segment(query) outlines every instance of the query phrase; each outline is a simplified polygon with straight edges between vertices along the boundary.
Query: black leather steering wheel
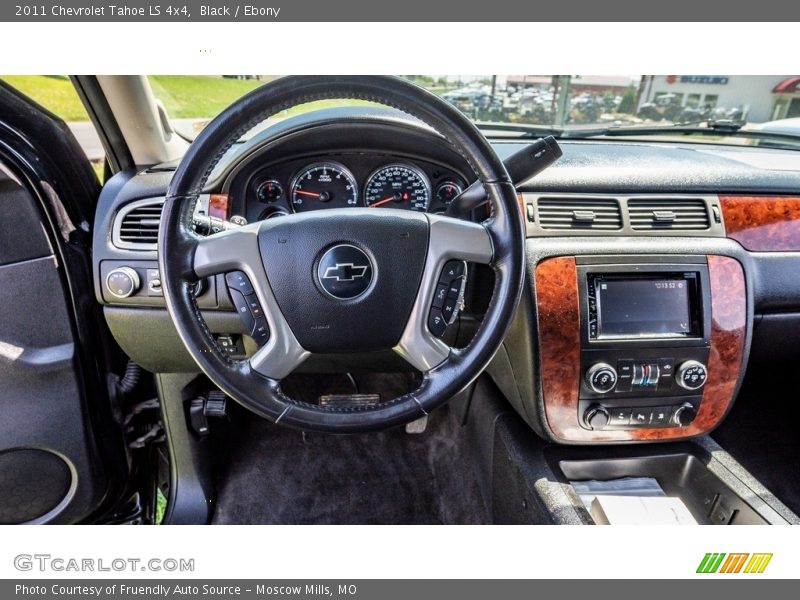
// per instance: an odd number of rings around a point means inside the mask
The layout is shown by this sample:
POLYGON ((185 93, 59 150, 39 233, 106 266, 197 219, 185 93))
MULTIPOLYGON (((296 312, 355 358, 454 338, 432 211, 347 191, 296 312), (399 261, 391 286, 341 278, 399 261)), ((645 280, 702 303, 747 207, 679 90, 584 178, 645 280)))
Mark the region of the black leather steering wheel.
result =
POLYGON ((346 433, 373 430, 399 425, 421 417, 465 388, 484 370, 504 339, 515 313, 524 281, 524 232, 515 191, 503 165, 483 135, 465 115, 438 96, 399 78, 379 76, 295 76, 282 78, 257 89, 235 102, 212 121, 191 145, 172 179, 164 206, 159 237, 159 263, 165 301, 181 339, 201 370, 225 393, 255 413, 279 423, 304 429, 346 433), (323 99, 356 99, 372 101, 399 109, 430 125, 463 155, 485 187, 492 209, 490 218, 481 224, 407 210, 355 208, 313 211, 255 223, 202 238, 190 227, 194 206, 216 164, 233 143, 256 124, 291 106, 323 99), (392 348, 424 374, 419 388, 406 395, 371 406, 321 406, 293 399, 284 394, 279 383, 312 353, 341 353, 392 348), (269 324, 269 338, 249 360, 234 361, 218 347, 194 300, 192 284, 213 274, 241 271, 247 275, 269 324), (470 345, 454 350, 430 332, 427 320, 443 265, 453 260, 489 264, 495 272, 494 296, 470 345), (369 278, 357 296, 336 287, 335 282, 369 278))

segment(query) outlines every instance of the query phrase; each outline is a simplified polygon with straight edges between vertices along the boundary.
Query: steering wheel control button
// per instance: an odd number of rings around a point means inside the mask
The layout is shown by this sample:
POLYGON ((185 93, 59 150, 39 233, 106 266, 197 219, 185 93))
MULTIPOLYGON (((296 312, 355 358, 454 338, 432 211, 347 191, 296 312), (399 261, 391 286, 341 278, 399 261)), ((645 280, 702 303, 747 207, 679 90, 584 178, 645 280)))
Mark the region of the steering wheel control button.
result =
POLYGON ((374 270, 371 260, 367 254, 358 247, 348 244, 339 244, 328 249, 320 258, 317 268, 317 280, 322 290, 329 296, 338 300, 350 300, 358 297, 367 292, 373 282, 374 270))
POLYGON ((259 302, 255 294, 248 294, 244 296, 251 314, 255 318, 263 317, 263 311, 259 302))
POLYGON ((603 394, 610 392, 615 388, 618 378, 616 370, 610 365, 606 363, 598 363, 589 368, 586 374, 586 383, 589 388, 596 393, 603 394))
POLYGON ((141 283, 138 273, 132 268, 128 267, 120 267, 109 272, 106 278, 106 287, 111 294, 115 297, 121 299, 127 298, 133 295, 139 290, 141 283))
POLYGON ((433 307, 430 312, 428 323, 428 328, 433 335, 440 338, 445 333, 447 326, 447 322, 441 310, 433 307))
POLYGON ((226 283, 230 288, 239 290, 242 294, 253 294, 254 290, 246 274, 241 271, 235 271, 226 274, 226 283))
POLYGON ((265 317, 260 317, 255 319, 255 322, 252 331, 252 336, 253 338, 259 346, 263 346, 269 339, 270 335, 270 331, 265 317))
POLYGON ((248 302, 242 293, 234 289, 230 289, 230 295, 237 312, 245 327, 246 331, 252 332, 255 323, 255 319, 251 313, 248 302))
POLYGON ((675 375, 677 384, 688 390, 698 390, 704 386, 708 375, 706 366, 702 363, 693 360, 689 360, 682 363, 678 368, 675 375))
POLYGON ((454 280, 464 275, 466 271, 466 265, 464 261, 452 260, 445 264, 438 283, 448 284, 454 280))
POLYGON ((444 304, 447 297, 449 286, 442 284, 438 284, 436 290, 434 294, 434 298, 432 303, 432 307, 437 308, 441 308, 444 304))
POLYGON ((457 313, 457 305, 458 301, 457 297, 448 296, 441 311, 448 325, 453 322, 457 313))

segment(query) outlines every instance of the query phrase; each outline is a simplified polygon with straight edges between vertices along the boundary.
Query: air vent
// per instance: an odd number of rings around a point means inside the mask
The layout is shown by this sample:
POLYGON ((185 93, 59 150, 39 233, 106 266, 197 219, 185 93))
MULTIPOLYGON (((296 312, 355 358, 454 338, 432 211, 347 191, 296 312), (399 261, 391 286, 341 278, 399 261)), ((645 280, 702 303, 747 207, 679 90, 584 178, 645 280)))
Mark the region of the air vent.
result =
POLYGON ((157 244, 160 221, 164 199, 147 199, 133 202, 123 207, 118 214, 115 221, 112 240, 117 247, 132 249, 155 249, 157 244))
POLYGON ((558 230, 570 230, 574 229, 589 230, 618 230, 622 228, 622 223, 619 202, 614 198, 543 197, 538 199, 538 212, 539 224, 543 229, 558 230))
POLYGON ((709 216, 706 204, 702 199, 693 198, 681 199, 639 198, 628 199, 628 210, 632 230, 707 230, 710 226, 709 216))

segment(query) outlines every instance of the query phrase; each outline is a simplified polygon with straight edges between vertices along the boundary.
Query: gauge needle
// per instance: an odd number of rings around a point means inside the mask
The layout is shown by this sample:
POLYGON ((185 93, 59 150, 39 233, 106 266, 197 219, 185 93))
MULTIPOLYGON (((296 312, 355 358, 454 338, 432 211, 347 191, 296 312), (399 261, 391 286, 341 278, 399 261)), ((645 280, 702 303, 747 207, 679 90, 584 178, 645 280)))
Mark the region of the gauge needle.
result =
POLYGON ((308 196, 319 198, 321 194, 300 190, 295 190, 295 193, 308 196))
POLYGON ((370 204, 370 207, 378 207, 393 201, 395 197, 391 196, 387 198, 386 198, 374 203, 370 204))

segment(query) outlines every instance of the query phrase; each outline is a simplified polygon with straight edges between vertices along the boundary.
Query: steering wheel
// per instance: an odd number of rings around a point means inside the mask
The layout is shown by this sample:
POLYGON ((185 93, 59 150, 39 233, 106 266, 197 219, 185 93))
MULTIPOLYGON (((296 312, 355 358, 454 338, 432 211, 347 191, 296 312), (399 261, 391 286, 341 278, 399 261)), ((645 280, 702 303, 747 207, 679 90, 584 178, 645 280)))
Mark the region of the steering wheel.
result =
POLYGON ((419 419, 469 385, 486 367, 503 341, 516 311, 524 280, 524 233, 515 190, 502 163, 485 138, 462 112, 436 95, 400 78, 379 76, 291 76, 263 85, 235 102, 210 123, 193 142, 171 181, 163 210, 158 244, 160 269, 165 302, 183 343, 201 370, 230 397, 252 411, 275 422, 302 429, 344 433, 382 429, 419 419), (311 211, 254 223, 203 238, 190 227, 195 204, 217 162, 244 133, 268 117, 299 104, 325 99, 358 99, 388 105, 416 117, 437 131, 464 157, 483 184, 491 204, 491 217, 481 224, 407 210, 355 208, 311 211), (281 390, 281 381, 312 353, 365 352, 392 348, 423 374, 420 386, 406 395, 370 406, 322 406, 290 398, 281 390), (193 283, 212 275, 239 271, 245 275, 268 325, 261 347, 248 360, 234 360, 221 350, 204 322, 193 295, 193 283), (496 274, 493 295, 483 320, 468 347, 453 349, 432 333, 428 323, 436 291, 445 266, 460 271, 464 261, 490 265, 496 274))

